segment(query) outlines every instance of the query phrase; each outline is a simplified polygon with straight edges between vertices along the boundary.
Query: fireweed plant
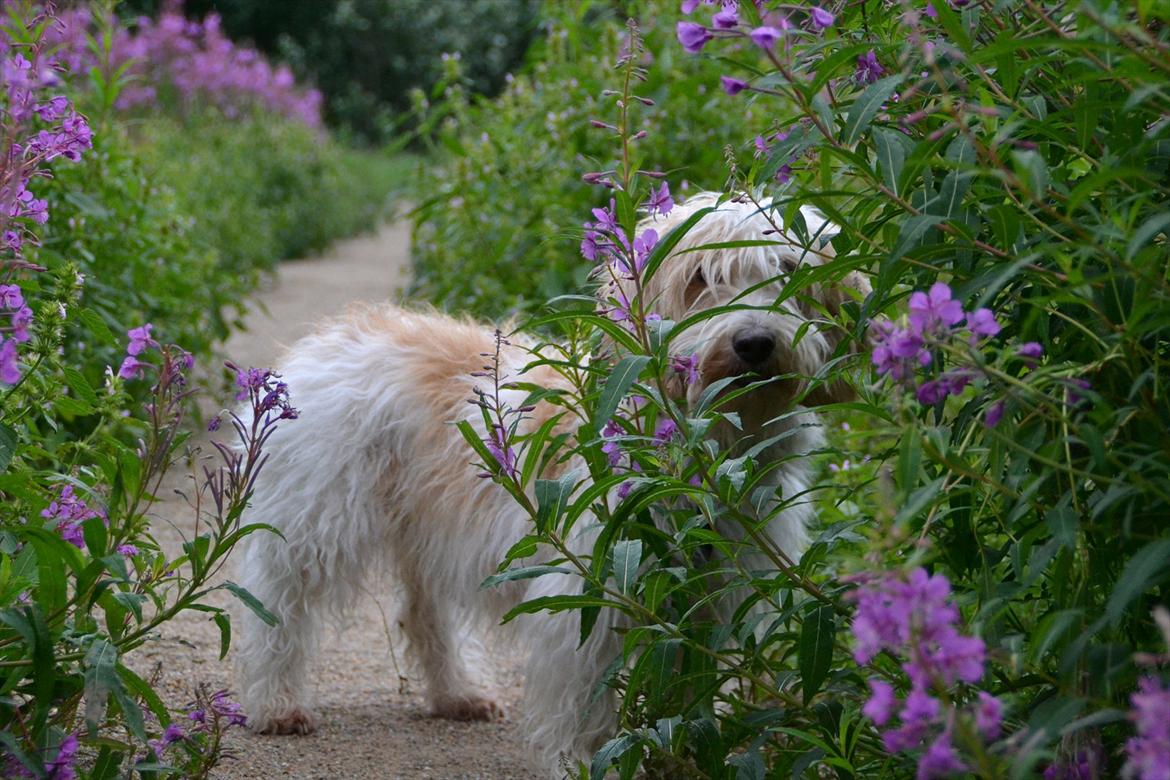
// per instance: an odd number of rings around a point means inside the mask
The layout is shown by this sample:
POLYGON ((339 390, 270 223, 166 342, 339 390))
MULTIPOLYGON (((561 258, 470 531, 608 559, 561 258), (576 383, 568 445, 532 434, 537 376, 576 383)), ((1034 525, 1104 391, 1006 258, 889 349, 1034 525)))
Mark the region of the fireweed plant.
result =
POLYGON ((821 526, 800 562, 777 560, 774 577, 719 568, 711 549, 734 561, 729 541, 712 532, 712 516, 741 518, 760 465, 705 445, 703 431, 720 412, 715 398, 689 411, 672 402, 664 383, 687 375, 690 356, 671 353, 672 333, 689 325, 657 319, 650 302, 617 294, 655 271, 679 237, 635 234, 637 213, 667 207, 661 177, 638 166, 638 62, 625 59, 610 113, 592 124, 619 139, 618 162, 585 178, 603 189, 580 247, 606 293, 599 311, 570 296, 534 324, 563 331, 562 346, 543 344, 538 361, 561 369, 573 391, 550 393, 517 381, 532 397, 564 407, 557 424, 487 445, 466 430, 484 465, 535 521, 492 582, 566 570, 580 575, 582 592, 529 602, 514 612, 579 609, 584 636, 605 607, 629 620, 609 683, 620 693, 619 730, 581 773, 683 777, 1120 777, 1148 779, 1169 777, 1167 637, 1153 616, 1170 598, 1170 456, 1166 451, 1170 195, 1170 25, 1157 3, 904 2, 681 2, 676 30, 681 51, 725 64, 718 86, 766 119, 743 123, 743 151, 729 150, 735 190, 758 204, 771 197, 768 215, 814 245, 797 208, 812 204, 839 226, 833 263, 788 279, 790 289, 862 269, 872 277, 873 294, 844 310, 855 344, 870 343, 857 403, 841 404, 817 497, 821 526), (574 556, 563 542, 587 510, 602 528, 591 556, 574 556), (571 450, 590 472, 540 480, 540 466, 571 450), (512 567, 543 543, 563 555, 553 567, 512 567), (744 605, 726 622, 706 608, 732 589, 744 605))
POLYGON ((28 258, 59 203, 46 186, 58 165, 86 165, 94 137, 88 123, 62 91, 67 65, 45 38, 56 17, 7 3, 0 73, 0 125, 7 151, 0 161, 0 229, 4 242, 0 262, 0 530, 0 776, 17 778, 206 777, 222 755, 222 732, 245 721, 229 692, 192 691, 192 705, 172 713, 149 683, 127 666, 128 655, 155 636, 160 626, 184 610, 200 610, 218 625, 224 654, 231 640, 228 612, 207 601, 213 591, 225 588, 266 619, 272 619, 247 591, 216 579, 227 554, 241 538, 261 528, 239 524, 272 429, 296 417, 285 386, 271 372, 231 368, 250 415, 229 417, 238 446, 216 445, 220 462, 204 465, 186 493, 196 525, 178 553, 167 553, 149 533, 148 518, 168 469, 183 455, 193 358, 187 351, 163 341, 165 329, 145 322, 126 331, 121 362, 107 368, 103 385, 95 388, 64 350, 67 323, 85 322, 87 338, 99 340, 105 327, 78 303, 86 280, 70 265, 50 272, 28 258))

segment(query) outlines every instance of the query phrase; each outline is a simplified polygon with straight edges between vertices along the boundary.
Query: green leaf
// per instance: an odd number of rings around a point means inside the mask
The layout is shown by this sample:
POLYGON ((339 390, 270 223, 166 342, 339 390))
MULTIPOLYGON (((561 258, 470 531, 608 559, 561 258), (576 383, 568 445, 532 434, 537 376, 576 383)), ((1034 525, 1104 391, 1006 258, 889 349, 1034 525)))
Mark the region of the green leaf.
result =
POLYGON ((627 355, 615 366, 603 389, 595 412, 594 423, 596 431, 599 435, 616 410, 618 406, 650 360, 648 355, 627 355))
POLYGON ((798 666, 801 674, 803 699, 806 705, 820 689, 829 672, 832 663, 836 625, 834 608, 831 604, 817 603, 805 613, 799 641, 798 656, 798 666))
POLYGON ((599 597, 582 595, 562 594, 550 596, 541 597, 524 602, 511 609, 503 616, 502 623, 507 623, 519 615, 547 611, 555 613, 573 609, 580 609, 591 606, 602 607, 614 606, 611 602, 599 597))
POLYGON ((82 374, 77 369, 67 366, 63 368, 64 379, 67 385, 79 401, 92 407, 97 406, 99 402, 97 394, 82 374))
POLYGON ((1127 247, 1125 259, 1130 260, 1142 247, 1159 233, 1167 231, 1170 226, 1170 212, 1162 212, 1151 217, 1135 230, 1127 247))
POLYGON ((218 587, 229 590, 233 594, 259 618, 265 623, 270 626, 275 626, 280 622, 278 618, 264 607, 262 603, 252 594, 246 589, 233 582, 229 581, 218 587))
POLYGON ((639 743, 639 737, 631 734, 626 734, 614 738, 605 743, 594 756, 591 763, 590 774, 591 780, 603 780, 611 765, 631 748, 639 743))
POLYGON ((637 571, 641 561, 642 549, 642 540, 623 540, 615 543, 611 554, 613 575, 620 592, 626 596, 630 593, 637 578, 637 571))
POLYGON ((0 472, 5 471, 10 463, 16 451, 17 445, 17 439, 15 431, 10 427, 0 423, 0 472))
POLYGON ((231 639, 231 628, 230 615, 226 612, 216 612, 213 617, 214 622, 218 626, 220 633, 220 648, 219 659, 222 660, 226 657, 230 647, 231 639))
POLYGON ((1106 606, 1106 617, 1115 627, 1128 606, 1164 578, 1170 566, 1170 539, 1164 538, 1155 541, 1145 546, 1129 560, 1110 596, 1106 606))
POLYGON ((533 565, 535 566, 522 567, 506 570, 488 577, 479 585, 480 589, 490 588, 504 582, 536 578, 551 573, 567 574, 571 573, 569 569, 560 566, 548 565, 533 565))
POLYGON ((898 193, 898 180, 905 163, 907 148, 907 141, 902 133, 886 128, 875 128, 872 136, 874 143, 880 173, 886 186, 894 193, 898 193))
POLYGON ((902 74, 897 74, 878 81, 869 86, 852 104, 847 118, 842 141, 845 145, 850 146, 857 142, 868 127, 881 107, 891 96, 903 79, 902 74))
POLYGON ((98 639, 90 647, 86 654, 84 662, 85 670, 85 719, 91 733, 97 733, 99 723, 103 720, 109 695, 121 685, 116 672, 118 650, 114 645, 103 639, 98 639))
POLYGON ((891 260, 899 259, 907 252, 918 247, 929 230, 944 221, 944 217, 933 214, 922 214, 909 217, 902 224, 898 239, 893 250, 890 255, 891 260))
POLYGON ((536 481, 534 491, 538 507, 536 520, 537 530, 543 532, 557 523, 569 502, 577 481, 574 471, 556 480, 549 480, 541 479, 536 481))

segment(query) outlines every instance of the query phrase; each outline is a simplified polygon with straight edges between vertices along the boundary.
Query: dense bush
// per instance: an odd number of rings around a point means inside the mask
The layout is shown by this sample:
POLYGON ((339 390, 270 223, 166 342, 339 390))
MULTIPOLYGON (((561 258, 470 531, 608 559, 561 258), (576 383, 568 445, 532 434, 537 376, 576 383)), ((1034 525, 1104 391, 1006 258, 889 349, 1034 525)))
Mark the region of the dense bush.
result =
POLYGON ((41 34, 55 19, 11 3, 0 36, 0 133, 12 144, 0 164, 0 235, 5 243, 0 262, 0 547, 0 774, 7 778, 207 777, 221 756, 221 734, 245 719, 227 693, 193 689, 190 707, 171 713, 150 684, 126 666, 126 655, 155 636, 160 626, 184 610, 201 610, 220 627, 224 653, 230 641, 230 621, 224 609, 205 603, 211 590, 227 588, 267 619, 271 619, 249 594, 232 584, 210 585, 232 547, 254 529, 239 525, 254 473, 262 466, 261 443, 273 426, 295 417, 285 388, 264 371, 238 371, 236 381, 257 417, 248 428, 233 419, 241 454, 227 450, 195 480, 191 512, 198 513, 197 531, 176 558, 166 555, 149 533, 148 516, 165 472, 180 454, 193 358, 187 350, 155 340, 170 335, 137 318, 146 311, 175 317, 187 336, 207 346, 208 286, 214 284, 213 262, 187 245, 189 225, 177 218, 167 195, 156 190, 123 148, 126 139, 104 124, 95 132, 71 100, 79 74, 72 74, 41 34), (109 371, 92 370, 109 360, 109 371))
POLYGON ((402 176, 402 163, 388 156, 348 150, 308 126, 261 114, 226 123, 216 114, 201 114, 180 120, 155 116, 135 126, 136 141, 149 169, 172 190, 180 208, 195 216, 194 242, 218 255, 222 276, 254 280, 256 272, 272 268, 276 260, 307 256, 338 239, 371 229, 388 213, 390 194, 402 176))
MULTIPOLYGON (((474 91, 493 95, 504 83, 505 74, 518 66, 536 29, 538 0, 348 0, 344 2, 313 0, 250 0, 225 3, 218 0, 188 0, 185 10, 198 18, 212 11, 222 14, 225 30, 236 40, 253 41, 262 50, 289 63, 301 78, 317 84, 325 96, 325 114, 331 125, 347 128, 370 141, 382 141, 399 122, 398 114, 409 109, 408 92, 416 86, 429 90, 441 75, 440 56, 459 53, 474 91)), ((165 4, 154 0, 134 0, 123 5, 138 12, 155 13, 165 4)))
MULTIPOLYGON (((532 309, 536 302, 579 285, 585 272, 576 258, 573 235, 595 197, 574 172, 614 168, 616 158, 613 146, 591 131, 587 122, 599 109, 602 90, 613 87, 613 65, 623 47, 625 18, 611 2, 546 3, 546 34, 533 48, 530 67, 514 78, 498 99, 490 101, 472 101, 456 80, 429 109, 436 134, 436 160, 421 179, 414 235, 414 292, 444 307, 494 316, 532 309)), ((634 4, 646 36, 646 62, 652 64, 642 94, 656 103, 639 117, 648 135, 637 147, 641 166, 669 171, 676 182, 686 180, 694 188, 720 188, 727 177, 723 146, 743 143, 742 131, 723 120, 744 108, 718 88, 718 64, 686 57, 674 41, 673 20, 678 3, 668 0, 634 4)))
MULTIPOLYGON (((541 430, 523 438, 502 422, 487 443, 464 430, 483 462, 533 519, 533 536, 514 548, 519 560, 540 543, 562 553, 561 567, 506 571, 499 581, 570 570, 580 577, 582 593, 536 600, 515 612, 578 609, 584 633, 599 629, 598 605, 621 612, 629 625, 610 684, 621 692, 620 729, 584 771, 597 779, 615 764, 623 777, 806 777, 1165 778, 1170 775, 1170 612, 1170 459, 1166 448, 1170 339, 1167 233, 1170 221, 1169 25, 1155 4, 1120 5, 1089 0, 1055 10, 1034 3, 870 2, 810 5, 685 0, 676 16, 678 47, 711 61, 743 108, 695 119, 683 103, 657 102, 676 125, 720 122, 753 150, 739 156, 732 186, 789 229, 810 252, 818 245, 797 219, 797 207, 813 204, 838 224, 834 261, 787 277, 784 299, 860 269, 874 289, 827 322, 849 335, 821 376, 804 378, 813 390, 840 374, 869 329, 871 380, 858 382, 859 402, 822 408, 836 423, 830 451, 812 453, 824 470, 810 495, 755 495, 768 463, 705 439, 710 426, 725 418, 716 394, 690 407, 669 391, 687 358, 671 346, 708 314, 676 323, 649 317, 655 301, 611 296, 596 314, 570 298, 536 324, 570 336, 561 368, 572 391, 556 397, 579 426, 571 443, 541 430), (767 544, 752 508, 805 501, 815 495, 821 521, 809 550, 795 565, 767 544), (532 467, 568 446, 590 472, 544 481, 532 467), (574 525, 596 519, 601 529, 591 555, 569 555, 574 525), (760 609, 703 609, 732 595, 760 609), (767 572, 744 568, 753 555, 771 561, 767 572), (618 346, 615 355, 596 354, 599 342, 618 346)), ((640 290, 679 235, 635 237, 635 217, 648 192, 628 164, 598 178, 626 186, 594 190, 595 212, 582 250, 628 289, 640 290)), ((420 226, 421 236, 463 256, 465 276, 485 260, 468 232, 439 229, 462 218, 446 214, 420 226)), ((629 90, 588 104, 600 138, 627 140, 641 127, 621 120, 629 90)), ((511 169, 498 169, 482 230, 510 221, 511 169)), ((456 172, 491 166, 491 128, 480 146, 463 146, 456 172)), ((526 225, 526 241, 568 233, 590 213, 584 208, 555 225, 526 225)), ((605 153, 573 173, 610 169, 605 153)), ((538 151, 553 129, 541 129, 524 147, 538 151)), ((653 96, 654 76, 630 88, 653 96)), ((634 61, 607 84, 617 91, 634 61)), ((537 194, 548 198, 567 173, 537 194)))

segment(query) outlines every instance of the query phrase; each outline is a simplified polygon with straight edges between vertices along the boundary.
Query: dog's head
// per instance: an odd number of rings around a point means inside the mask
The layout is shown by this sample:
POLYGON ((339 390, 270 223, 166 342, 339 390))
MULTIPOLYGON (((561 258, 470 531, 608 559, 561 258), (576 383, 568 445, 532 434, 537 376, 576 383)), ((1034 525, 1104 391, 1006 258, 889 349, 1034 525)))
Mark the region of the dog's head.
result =
MULTIPOLYGON (((714 207, 692 226, 653 274, 643 284, 644 307, 679 325, 694 317, 698 320, 673 336, 672 355, 698 355, 699 382, 686 383, 681 374, 672 378, 672 390, 693 405, 708 385, 728 377, 744 377, 735 384, 767 380, 731 408, 764 421, 786 410, 798 396, 806 406, 847 399, 851 393, 845 382, 816 383, 810 393, 808 379, 821 373, 846 333, 833 320, 846 300, 863 297, 870 291, 867 281, 855 272, 832 284, 810 284, 785 291, 789 281, 799 269, 822 265, 833 258, 827 239, 836 232, 816 210, 802 209, 812 246, 803 246, 792 231, 780 229, 778 212, 766 211, 771 203, 720 202, 718 193, 700 193, 670 211, 669 216, 643 220, 638 233, 652 227, 663 238, 701 209, 714 207), (704 248, 744 240, 759 244, 729 248, 704 248), (703 319, 702 314, 716 309, 725 309, 703 319)), ((601 293, 605 296, 620 291, 628 300, 634 293, 632 282, 620 280, 601 293)))

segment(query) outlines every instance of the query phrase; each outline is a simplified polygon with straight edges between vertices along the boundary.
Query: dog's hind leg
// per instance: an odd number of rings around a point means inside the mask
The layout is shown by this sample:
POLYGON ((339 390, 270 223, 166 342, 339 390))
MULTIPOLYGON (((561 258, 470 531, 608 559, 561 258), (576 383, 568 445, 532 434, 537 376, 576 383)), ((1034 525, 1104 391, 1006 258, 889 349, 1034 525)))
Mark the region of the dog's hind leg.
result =
POLYGON ((251 612, 246 612, 236 655, 241 700, 251 728, 262 733, 305 734, 315 730, 316 720, 309 706, 310 691, 306 687, 308 664, 315 651, 320 627, 316 600, 308 585, 310 575, 283 539, 259 532, 251 542, 242 570, 241 582, 280 622, 271 627, 251 612))
POLYGON ((400 572, 406 592, 406 601, 400 619, 412 649, 423 671, 433 715, 454 720, 489 720, 502 715, 502 710, 496 703, 479 692, 469 678, 461 654, 460 624, 450 598, 434 593, 437 583, 426 574, 407 564, 400 572))

